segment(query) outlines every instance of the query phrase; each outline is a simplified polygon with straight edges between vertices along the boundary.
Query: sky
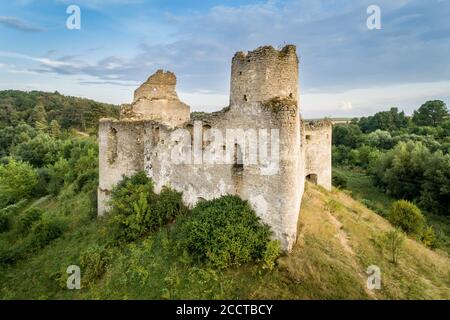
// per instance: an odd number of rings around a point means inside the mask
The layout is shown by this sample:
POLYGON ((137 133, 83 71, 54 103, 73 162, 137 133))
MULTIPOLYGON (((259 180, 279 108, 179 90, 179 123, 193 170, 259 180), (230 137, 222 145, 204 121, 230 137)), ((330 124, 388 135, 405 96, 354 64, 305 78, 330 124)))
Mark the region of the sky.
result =
POLYGON ((300 62, 300 107, 305 118, 362 116, 395 107, 410 114, 427 100, 443 100, 450 106, 450 0, 271 0, 267 1, 165 0, 10 0, 0 2, 0 90, 9 89, 55 91, 68 95, 90 98, 98 101, 118 104, 131 102, 135 88, 158 69, 172 70, 177 76, 177 90, 181 99, 190 105, 192 111, 216 111, 228 105, 231 59, 235 52, 252 50, 262 45, 270 45, 279 48, 286 44, 296 44, 300 62), (371 4, 380 7, 381 29, 370 30, 367 26, 367 9, 371 4), (81 13, 81 29, 67 29, 66 22, 70 15, 66 11, 69 5, 78 5, 81 13))

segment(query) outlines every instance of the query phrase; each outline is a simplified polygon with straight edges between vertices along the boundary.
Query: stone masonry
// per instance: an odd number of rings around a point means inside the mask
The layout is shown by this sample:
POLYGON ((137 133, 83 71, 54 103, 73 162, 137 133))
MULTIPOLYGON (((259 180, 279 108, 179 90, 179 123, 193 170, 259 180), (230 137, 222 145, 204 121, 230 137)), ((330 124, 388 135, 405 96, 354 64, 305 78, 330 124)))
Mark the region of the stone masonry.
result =
POLYGON ((190 107, 180 101, 175 90, 176 78, 173 73, 159 70, 137 89, 132 103, 121 107, 120 119, 101 119, 99 127, 99 166, 98 213, 103 216, 108 210, 108 201, 111 190, 122 178, 143 170, 155 181, 155 192, 160 192, 163 186, 167 185, 183 193, 183 202, 192 207, 199 201, 212 199, 228 194, 235 194, 248 201, 261 219, 271 227, 275 238, 280 240, 284 249, 289 252, 296 240, 297 226, 305 179, 329 189, 331 185, 331 121, 303 122, 300 115, 298 84, 298 59, 295 46, 288 45, 280 50, 265 46, 246 53, 238 51, 232 59, 230 105, 221 111, 210 113, 190 113, 190 107))

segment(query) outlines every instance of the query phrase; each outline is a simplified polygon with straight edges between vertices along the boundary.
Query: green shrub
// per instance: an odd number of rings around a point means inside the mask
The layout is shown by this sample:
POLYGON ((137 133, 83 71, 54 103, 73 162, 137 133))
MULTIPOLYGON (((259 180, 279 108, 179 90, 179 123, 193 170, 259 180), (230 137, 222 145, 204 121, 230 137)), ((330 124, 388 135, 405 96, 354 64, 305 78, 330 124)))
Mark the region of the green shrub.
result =
POLYGON ((422 232, 425 225, 425 219, 421 212, 419 208, 412 203, 408 201, 404 200, 398 200, 393 203, 390 208, 388 217, 390 221, 394 226, 398 227, 408 234, 420 236, 422 232))
POLYGON ((347 178, 342 174, 333 170, 332 177, 332 182, 333 186, 343 189, 345 189, 347 185, 347 178))
POLYGON ((43 214, 43 210, 38 208, 30 208, 21 216, 18 222, 18 229, 20 233, 25 234, 29 232, 34 224, 41 219, 41 218, 43 214))
POLYGON ((31 236, 31 241, 30 243, 32 247, 36 247, 41 248, 45 246, 54 240, 60 237, 63 233, 65 228, 65 224, 61 221, 57 219, 52 219, 46 218, 48 219, 43 219, 33 226, 31 236))
POLYGON ((68 178, 69 173, 71 168, 68 161, 63 158, 61 158, 53 164, 48 166, 48 170, 49 180, 47 186, 48 192, 54 196, 58 195, 61 189, 63 188, 64 184, 68 178))
POLYGON ((342 208, 342 204, 337 201, 333 199, 330 199, 325 202, 324 207, 325 210, 331 212, 329 213, 334 213, 338 211, 342 208))
POLYGON ((382 242, 383 248, 387 250, 389 253, 391 262, 397 264, 398 260, 403 248, 405 238, 401 231, 397 229, 394 230, 390 231, 389 231, 383 234, 382 238, 382 242))
POLYGON ((25 255, 27 250, 26 246, 22 245, 15 245, 11 247, 8 243, 0 242, 0 265, 11 265, 22 259, 24 255, 25 255))
POLYGON ((262 259, 264 263, 264 267, 270 270, 274 268, 276 260, 280 255, 281 253, 281 245, 279 241, 275 240, 267 242, 266 251, 265 249, 262 259))
POLYGON ((185 215, 188 211, 187 207, 183 204, 182 199, 182 193, 177 192, 169 187, 163 187, 162 190, 158 196, 154 207, 153 214, 155 220, 154 223, 156 227, 160 227, 170 222, 172 222, 178 217, 185 215))
POLYGON ((11 218, 11 217, 15 215, 23 208, 27 201, 28 200, 24 199, 14 204, 8 205, 7 207, 0 209, 0 233, 8 231, 12 227, 11 218))
POLYGON ((144 172, 140 172, 130 177, 124 178, 112 191, 110 204, 111 208, 111 215, 110 219, 111 225, 117 238, 131 241, 136 239, 149 231, 151 216, 150 208, 149 204, 156 202, 156 195, 153 189, 154 185, 152 181, 146 176, 144 172))
POLYGON ((185 250, 203 260, 207 260, 213 265, 218 268, 224 268, 255 260, 263 260, 265 252, 268 260, 273 259, 274 244, 270 245, 269 250, 266 252, 271 232, 268 226, 262 223, 255 213, 250 207, 248 203, 235 196, 225 196, 211 201, 201 201, 192 211, 192 215, 180 224, 177 231, 180 245, 185 250))
POLYGON ((0 164, 0 205, 5 206, 19 201, 25 198, 32 196, 38 183, 38 172, 28 163, 10 159, 6 165, 0 164))
POLYGON ((148 178, 144 172, 140 172, 130 177, 124 178, 112 192, 111 201, 111 215, 110 222, 115 231, 117 238, 129 241, 133 241, 147 233, 155 230, 175 220, 178 216, 183 215, 188 211, 182 202, 182 194, 169 188, 164 187, 159 195, 154 193, 152 180, 148 178))
POLYGON ((11 217, 12 216, 17 214, 25 207, 27 203, 27 199, 23 199, 13 204, 7 206, 1 209, 0 210, 0 214, 4 214, 11 217))
POLYGON ((9 217, 5 214, 4 213, 0 213, 0 233, 8 231, 10 228, 10 221, 9 217))
POLYGON ((89 284, 98 279, 105 273, 109 261, 111 256, 109 252, 106 247, 97 245, 92 245, 80 254, 80 264, 83 277, 82 278, 82 282, 89 284))
POLYGON ((430 226, 426 228, 422 235, 421 240, 424 244, 426 246, 430 248, 436 248, 437 246, 437 242, 436 235, 434 231, 433 227, 430 226))

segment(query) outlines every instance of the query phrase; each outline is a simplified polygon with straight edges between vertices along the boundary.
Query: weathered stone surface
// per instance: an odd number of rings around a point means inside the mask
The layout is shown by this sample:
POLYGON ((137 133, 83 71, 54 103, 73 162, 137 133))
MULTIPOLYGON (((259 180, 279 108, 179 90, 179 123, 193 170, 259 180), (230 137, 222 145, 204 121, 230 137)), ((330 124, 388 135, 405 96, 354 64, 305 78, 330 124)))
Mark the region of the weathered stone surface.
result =
POLYGON ((304 132, 303 136, 305 140, 306 157, 305 162, 305 176, 312 182, 331 190, 332 185, 332 155, 331 151, 332 145, 332 123, 328 120, 323 120, 321 121, 317 121, 304 123, 304 132))
POLYGON ((147 79, 139 88, 135 90, 133 104, 126 104, 121 106, 121 119, 136 120, 154 120, 170 126, 178 126, 190 120, 190 110, 189 106, 180 101, 175 89, 176 83, 176 75, 168 71, 159 70, 147 79))
MULTIPOLYGON (((183 201, 192 207, 200 200, 208 200, 228 194, 235 194, 248 201, 263 221, 271 226, 275 238, 280 240, 284 249, 289 251, 296 240, 297 224, 306 176, 317 175, 315 182, 327 188, 331 188, 331 124, 302 124, 298 102, 298 60, 294 46, 287 46, 280 50, 269 47, 261 47, 249 53, 237 52, 232 62, 230 105, 222 110, 214 113, 193 113, 191 118, 188 107, 178 100, 175 90, 176 79, 174 73, 158 71, 136 90, 133 104, 123 106, 120 120, 104 119, 100 120, 99 137, 100 155, 99 216, 107 211, 107 201, 111 190, 122 178, 143 169, 155 182, 155 189, 158 193, 165 184, 183 192, 183 201), (273 174, 271 165, 260 161, 256 163, 250 161, 250 146, 275 128, 279 134, 279 169, 273 174), (174 139, 174 133, 181 129, 192 134, 194 143, 187 153, 191 162, 180 164, 174 163, 173 154, 181 140, 174 139), (208 129, 216 129, 224 133, 228 129, 237 129, 240 134, 218 145, 209 135, 212 131, 208 129), (208 155, 214 159, 223 153, 235 158, 233 163, 210 163, 206 161, 208 155), (201 150, 200 159, 195 154, 191 154, 192 150, 201 150), (194 137, 200 137, 199 143, 194 137)), ((271 146, 266 152, 272 154, 271 146)))

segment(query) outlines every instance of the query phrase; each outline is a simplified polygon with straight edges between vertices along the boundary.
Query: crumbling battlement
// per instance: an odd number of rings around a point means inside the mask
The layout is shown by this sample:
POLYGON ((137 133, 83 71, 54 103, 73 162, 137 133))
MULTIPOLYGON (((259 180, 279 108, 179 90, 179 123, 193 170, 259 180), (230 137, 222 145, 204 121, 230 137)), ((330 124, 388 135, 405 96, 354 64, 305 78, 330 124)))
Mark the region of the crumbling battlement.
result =
POLYGON ((332 170, 331 166, 332 156, 331 150, 332 146, 332 122, 327 119, 323 120, 304 122, 303 127, 303 133, 305 149, 305 175, 307 180, 311 182, 322 186, 328 189, 331 189, 332 175, 332 170))
POLYGON ((127 120, 151 120, 158 121, 164 124, 174 126, 178 126, 190 120, 190 107, 179 100, 176 90, 176 78, 175 74, 169 71, 159 70, 148 78, 139 88, 135 90, 133 103, 129 104, 125 104, 121 106, 120 119, 127 120))
POLYGON ((175 88, 177 79, 173 73, 159 70, 136 90, 133 102, 122 106, 120 120, 101 119, 99 129, 99 172, 98 211, 100 216, 108 211, 108 201, 112 188, 123 178, 143 169, 155 183, 155 191, 159 192, 165 184, 183 193, 183 201, 191 207, 201 200, 209 200, 228 194, 238 195, 248 201, 262 221, 270 225, 276 239, 280 240, 284 249, 289 252, 296 240, 297 225, 302 197, 306 178, 327 188, 331 188, 331 123, 303 123, 300 117, 298 89, 298 61, 295 46, 289 45, 279 51, 268 45, 247 53, 239 52, 232 59, 230 105, 219 111, 211 113, 190 112, 189 107, 178 99, 175 88), (224 133, 225 140, 217 139, 213 132, 224 133), (174 155, 183 155, 184 162, 174 161, 174 155), (232 162, 217 162, 210 159, 228 158, 232 162), (252 153, 258 151, 257 162, 252 161, 252 153), (230 128, 234 135, 227 135, 230 128))
POLYGON ((175 89, 176 83, 176 78, 175 74, 169 71, 158 70, 158 71, 149 77, 139 88, 135 90, 134 95, 134 102, 142 98, 145 98, 150 100, 159 99, 178 100, 178 96, 175 89))
POLYGON ((244 102, 259 102, 269 100, 276 97, 289 97, 298 102, 298 59, 295 46, 289 44, 279 51, 270 46, 263 46, 247 53, 239 52, 234 55, 232 62, 230 96, 230 105, 237 104, 244 102))

